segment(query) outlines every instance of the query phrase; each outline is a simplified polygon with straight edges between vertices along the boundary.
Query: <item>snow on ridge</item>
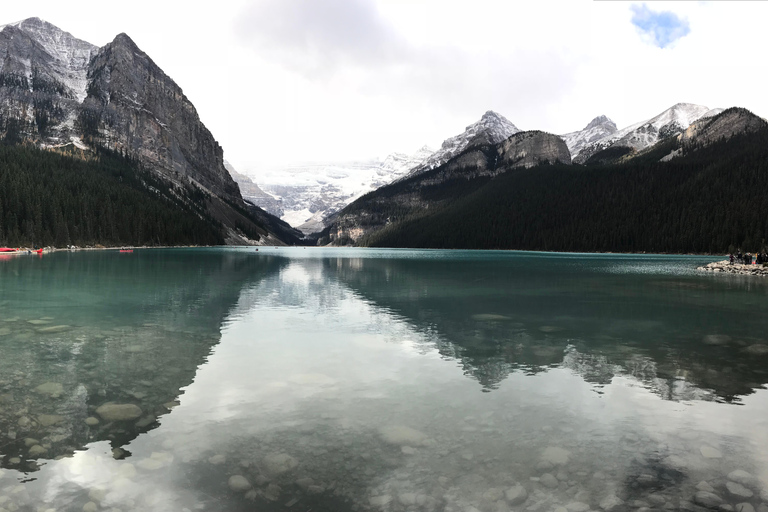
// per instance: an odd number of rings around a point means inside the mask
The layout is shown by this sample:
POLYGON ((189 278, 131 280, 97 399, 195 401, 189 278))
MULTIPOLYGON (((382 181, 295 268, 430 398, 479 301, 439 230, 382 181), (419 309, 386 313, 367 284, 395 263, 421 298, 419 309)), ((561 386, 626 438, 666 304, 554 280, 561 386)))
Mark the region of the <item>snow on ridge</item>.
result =
POLYGON ((611 119, 604 115, 599 115, 589 122, 585 128, 579 131, 568 133, 560 136, 566 144, 573 158, 587 145, 599 140, 616 132, 617 128, 615 124, 611 119))
MULTIPOLYGON (((98 47, 75 37, 71 34, 40 18, 34 17, 3 25, 0 30, 8 26, 13 26, 24 32, 39 44, 54 61, 53 70, 56 74, 55 78, 67 87, 78 102, 82 103, 87 95, 87 70, 91 57, 99 51, 98 47)), ((31 68, 27 71, 31 74, 31 68)))
POLYGON ((430 170, 444 164, 452 158, 470 147, 486 144, 498 144, 521 130, 502 115, 489 110, 482 116, 480 120, 466 127, 465 131, 444 141, 440 149, 434 153, 420 164, 411 169, 407 176, 413 176, 430 170))
POLYGON ((578 153, 572 153, 572 158, 579 156, 582 161, 594 154, 613 145, 618 144, 640 150, 653 145, 661 139, 672 134, 686 129, 692 123, 701 118, 718 114, 721 109, 710 109, 705 106, 687 103, 677 103, 654 117, 646 120, 635 123, 583 146, 578 153))

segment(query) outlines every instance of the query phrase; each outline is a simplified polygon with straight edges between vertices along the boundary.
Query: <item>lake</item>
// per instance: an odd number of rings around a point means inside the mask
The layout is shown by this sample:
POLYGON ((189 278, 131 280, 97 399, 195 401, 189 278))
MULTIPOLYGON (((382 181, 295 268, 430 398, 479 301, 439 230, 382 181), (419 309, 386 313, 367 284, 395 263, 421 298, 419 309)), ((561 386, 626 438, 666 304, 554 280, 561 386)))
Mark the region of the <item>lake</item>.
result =
POLYGON ((700 273, 694 268, 717 258, 697 256, 603 255, 508 252, 291 248, 222 248, 79 252, 15 257, 0 261, 0 512, 57 510, 184 511, 332 511, 565 512, 653 510, 768 512, 768 278, 700 273))

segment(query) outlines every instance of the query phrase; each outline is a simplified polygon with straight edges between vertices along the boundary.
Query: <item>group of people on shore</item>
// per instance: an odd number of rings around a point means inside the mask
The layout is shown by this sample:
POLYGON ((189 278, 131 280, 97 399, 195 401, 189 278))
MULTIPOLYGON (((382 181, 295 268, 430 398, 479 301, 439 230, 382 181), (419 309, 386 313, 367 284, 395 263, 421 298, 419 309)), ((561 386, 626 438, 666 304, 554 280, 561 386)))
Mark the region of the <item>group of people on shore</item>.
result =
POLYGON ((738 251, 735 256, 733 253, 729 254, 729 258, 730 264, 738 263, 741 264, 768 264, 768 255, 764 252, 759 252, 754 255, 750 253, 743 253, 740 251, 738 251))

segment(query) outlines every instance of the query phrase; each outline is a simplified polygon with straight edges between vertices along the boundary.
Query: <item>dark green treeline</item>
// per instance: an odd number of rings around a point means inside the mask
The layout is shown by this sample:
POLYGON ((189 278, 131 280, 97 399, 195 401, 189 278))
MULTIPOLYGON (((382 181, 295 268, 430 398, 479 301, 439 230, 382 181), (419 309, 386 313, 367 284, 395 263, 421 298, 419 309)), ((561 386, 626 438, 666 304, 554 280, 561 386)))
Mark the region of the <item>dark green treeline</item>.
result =
POLYGON ((210 245, 223 243, 219 224, 205 213, 205 193, 171 185, 156 178, 132 160, 104 150, 84 158, 18 145, 0 145, 0 245, 13 246, 120 245, 210 245))
MULTIPOLYGON (((660 163, 660 158, 676 147, 676 141, 669 141, 652 152, 621 165, 587 166, 544 166, 510 171, 494 178, 474 183, 460 179, 421 189, 418 194, 424 199, 440 198, 422 213, 414 213, 363 240, 363 245, 400 247, 515 249, 555 251, 612 251, 619 252, 724 253, 733 245, 747 251, 761 250, 768 239, 768 130, 763 129, 704 147, 685 149, 685 156, 660 163)), ((374 211, 385 203, 377 201, 375 191, 365 205, 374 211)))

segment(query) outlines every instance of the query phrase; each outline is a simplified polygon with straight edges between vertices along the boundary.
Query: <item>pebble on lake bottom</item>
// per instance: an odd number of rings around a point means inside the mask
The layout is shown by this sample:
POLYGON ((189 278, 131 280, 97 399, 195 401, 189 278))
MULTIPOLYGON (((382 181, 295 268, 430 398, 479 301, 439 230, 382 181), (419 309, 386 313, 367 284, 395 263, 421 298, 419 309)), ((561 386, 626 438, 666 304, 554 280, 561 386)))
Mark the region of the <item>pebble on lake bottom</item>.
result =
POLYGON ((228 485, 231 490, 235 492, 244 492, 250 490, 252 486, 248 480, 244 476, 240 475, 232 475, 228 480, 228 485))

